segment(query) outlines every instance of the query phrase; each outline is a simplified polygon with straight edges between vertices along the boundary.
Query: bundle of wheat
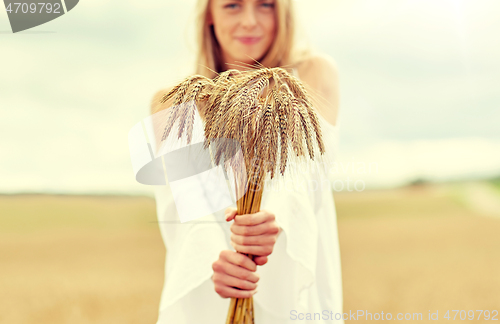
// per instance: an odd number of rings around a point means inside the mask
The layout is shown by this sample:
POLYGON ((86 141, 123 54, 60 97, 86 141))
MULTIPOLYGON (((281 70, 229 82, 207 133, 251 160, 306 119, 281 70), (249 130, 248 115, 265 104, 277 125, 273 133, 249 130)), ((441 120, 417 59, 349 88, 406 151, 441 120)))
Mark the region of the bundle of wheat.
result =
MULTIPOLYGON (((232 158, 232 170, 241 170, 242 162, 247 174, 241 176, 244 182, 235 181, 236 194, 239 198, 237 202, 237 214, 255 213, 260 210, 264 178, 269 172, 272 179, 278 170, 283 176, 288 161, 290 147, 296 157, 305 156, 306 149, 311 160, 315 157, 315 146, 319 149, 320 154, 324 154, 324 146, 317 116, 312 106, 310 97, 299 79, 280 67, 243 71, 231 69, 217 75, 213 80, 200 75, 191 76, 176 86, 162 97, 161 104, 173 97, 174 101, 163 135, 162 141, 168 136, 176 120, 179 120, 178 137, 186 132, 188 144, 192 138, 194 116, 197 103, 205 103, 200 114, 204 118, 205 149, 214 144, 214 165, 220 165, 222 158, 235 157, 235 145, 224 145, 229 142, 214 140, 225 138, 234 140, 241 145, 242 159, 232 158)), ((253 298, 232 298, 226 324, 254 323, 253 298)))

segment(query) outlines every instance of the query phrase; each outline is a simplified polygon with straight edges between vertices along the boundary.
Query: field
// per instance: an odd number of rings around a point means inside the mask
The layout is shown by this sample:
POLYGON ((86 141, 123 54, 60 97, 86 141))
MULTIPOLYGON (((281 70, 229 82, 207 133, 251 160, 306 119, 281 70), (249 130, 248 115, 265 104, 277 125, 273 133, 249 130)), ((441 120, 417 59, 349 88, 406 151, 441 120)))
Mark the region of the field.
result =
MULTIPOLYGON (((165 250, 157 227, 154 200, 146 197, 26 195, 0 196, 0 323, 36 324, 83 323, 155 323, 162 285, 165 250)), ((411 186, 398 189, 335 193, 342 260, 345 312, 361 310, 376 313, 422 313, 423 320, 406 322, 429 322, 427 313, 439 311, 439 322, 448 321, 442 317, 447 310, 500 310, 500 190, 497 185, 485 181, 451 184, 411 186)), ((364 317, 355 322, 368 322, 364 317)), ((488 322, 481 318, 477 323, 488 322)))

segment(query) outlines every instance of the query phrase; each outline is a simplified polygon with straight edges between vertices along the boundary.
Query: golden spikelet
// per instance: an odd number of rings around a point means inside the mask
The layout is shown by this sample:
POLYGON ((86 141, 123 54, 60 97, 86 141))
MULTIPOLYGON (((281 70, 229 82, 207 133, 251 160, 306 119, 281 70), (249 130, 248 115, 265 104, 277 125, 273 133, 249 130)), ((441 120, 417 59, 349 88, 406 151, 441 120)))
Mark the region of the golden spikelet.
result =
POLYGON ((299 103, 297 105, 303 132, 307 147, 310 159, 314 159, 314 151, 312 142, 311 137, 311 128, 309 116, 306 109, 305 110, 304 106, 299 103))
MULTIPOLYGON (((279 127, 279 120, 277 114, 273 113, 270 121, 272 130, 270 134, 270 142, 268 152, 268 170, 270 170, 271 178, 275 177, 274 176, 276 167, 278 165, 277 161, 278 153, 277 147, 278 149, 279 127)), ((271 106, 271 110, 275 112, 277 111, 274 107, 276 103, 272 101, 271 106)))
POLYGON ((161 139, 162 141, 166 139, 166 138, 169 134, 178 116, 181 109, 180 105, 172 106, 168 113, 168 117, 164 131, 164 132, 161 139))
POLYGON ((312 107, 308 101, 302 100, 303 103, 307 110, 310 122, 312 127, 314 131, 315 136, 320 153, 323 154, 325 151, 324 142, 323 144, 321 129, 320 127, 318 118, 312 107))
POLYGON ((305 88, 297 77, 290 75, 286 80, 286 84, 287 84, 291 91, 297 99, 308 100, 308 96, 305 88))
POLYGON ((274 119, 272 105, 268 103, 265 109, 262 119, 262 126, 259 130, 260 132, 259 136, 261 140, 259 143, 260 145, 257 146, 258 152, 257 151, 258 162, 260 165, 264 164, 264 169, 266 172, 271 170, 269 166, 272 157, 271 146, 273 127, 273 121, 274 119))
POLYGON ((184 102, 180 104, 179 115, 178 137, 179 138, 181 138, 182 135, 184 130, 184 127, 187 121, 186 118, 188 113, 189 107, 190 106, 188 102, 184 102))
POLYGON ((192 131, 194 122, 194 118, 196 107, 195 103, 198 96, 203 86, 202 82, 198 81, 190 92, 189 94, 188 101, 185 105, 187 106, 183 111, 185 119, 181 117, 181 122, 179 126, 178 138, 180 138, 182 134, 184 127, 186 127, 186 132, 188 139, 188 143, 190 143, 192 136, 192 131))
POLYGON ((173 105, 178 105, 184 101, 185 100, 183 100, 191 83, 193 76, 182 83, 179 87, 175 95, 173 105))
POLYGON ((188 108, 186 120, 186 129, 187 139, 187 143, 190 143, 192 139, 195 113, 196 109, 196 105, 194 101, 192 101, 188 103, 189 108, 188 108))
POLYGON ((267 86, 269 85, 269 79, 266 77, 262 77, 255 82, 255 84, 249 92, 248 95, 247 102, 245 103, 246 107, 252 107, 255 103, 262 90, 267 86))
POLYGON ((276 93, 282 97, 278 99, 281 105, 278 109, 279 126, 280 140, 280 174, 284 175, 286 165, 288 157, 288 124, 289 126, 288 119, 290 114, 289 107, 290 103, 290 99, 286 92, 278 92, 276 93))
POLYGON ((167 93, 163 95, 159 102, 162 103, 166 102, 169 99, 175 94, 176 94, 179 89, 180 88, 182 84, 179 84, 174 87, 167 93))

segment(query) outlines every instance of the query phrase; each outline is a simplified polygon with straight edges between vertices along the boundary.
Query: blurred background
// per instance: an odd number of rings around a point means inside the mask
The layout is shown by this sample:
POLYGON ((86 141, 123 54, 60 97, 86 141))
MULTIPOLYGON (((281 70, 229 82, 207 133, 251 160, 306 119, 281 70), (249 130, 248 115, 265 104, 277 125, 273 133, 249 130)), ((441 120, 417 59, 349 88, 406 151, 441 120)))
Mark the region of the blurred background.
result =
MULTIPOLYGON (((428 311, 439 311, 440 322, 446 310, 500 310, 500 60, 500 2, 493 0, 294 0, 306 42, 333 57, 338 65, 341 95, 339 164, 332 176, 346 185, 333 188, 338 218, 344 288, 344 310, 392 313, 421 312, 426 322, 428 311)), ((130 128, 149 114, 150 99, 156 91, 178 82, 194 70, 194 1, 89 0, 80 2, 71 12, 53 21, 12 35, 6 12, 0 9, 0 323, 155 323, 162 285, 165 251, 158 228, 152 187, 136 183, 130 161, 127 136, 130 128)))

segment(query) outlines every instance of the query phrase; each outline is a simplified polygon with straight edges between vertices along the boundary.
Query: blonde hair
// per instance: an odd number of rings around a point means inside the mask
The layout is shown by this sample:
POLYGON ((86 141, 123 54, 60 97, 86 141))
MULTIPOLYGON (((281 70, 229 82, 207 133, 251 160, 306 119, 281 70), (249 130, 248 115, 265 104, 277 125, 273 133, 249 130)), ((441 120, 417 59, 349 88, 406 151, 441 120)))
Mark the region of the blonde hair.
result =
MULTIPOLYGON (((286 67, 294 64, 311 54, 311 50, 307 46, 300 51, 296 46, 296 31, 297 27, 293 4, 293 0, 275 0, 275 7, 277 27, 274 41, 264 56, 259 63, 266 67, 286 67)), ((199 0, 196 7, 197 31, 197 38, 198 50, 195 73, 211 78, 215 77, 215 70, 218 74, 232 67, 225 66, 222 60, 222 54, 221 49, 218 43, 212 26, 208 24, 209 10, 210 0, 199 0)))

